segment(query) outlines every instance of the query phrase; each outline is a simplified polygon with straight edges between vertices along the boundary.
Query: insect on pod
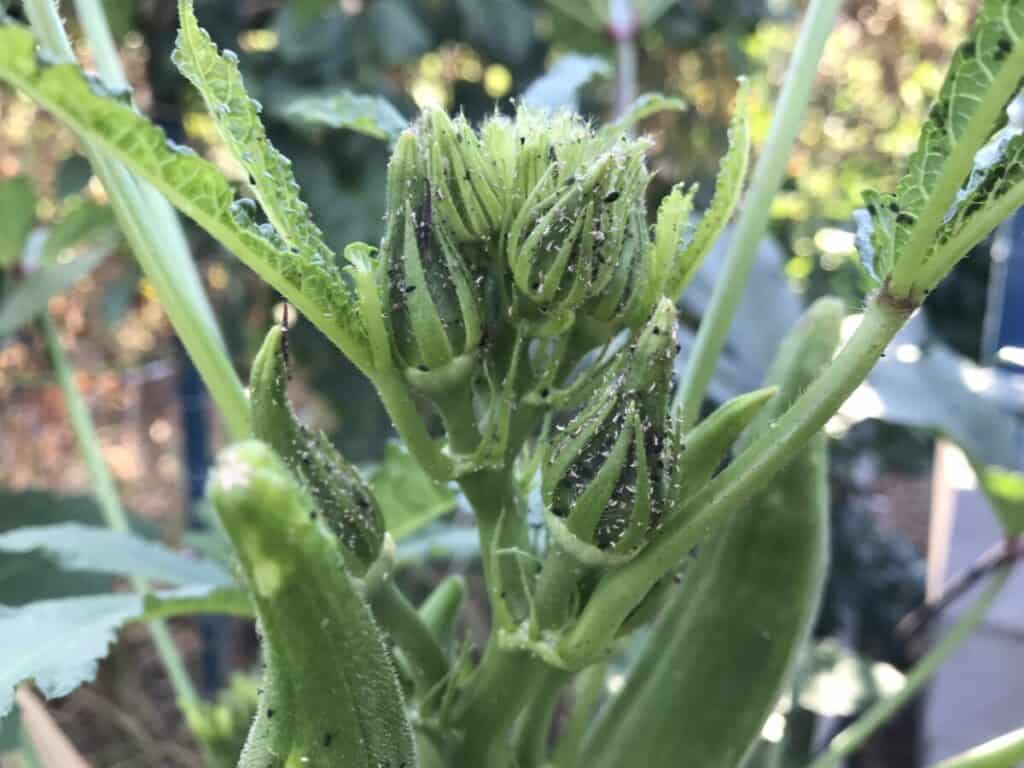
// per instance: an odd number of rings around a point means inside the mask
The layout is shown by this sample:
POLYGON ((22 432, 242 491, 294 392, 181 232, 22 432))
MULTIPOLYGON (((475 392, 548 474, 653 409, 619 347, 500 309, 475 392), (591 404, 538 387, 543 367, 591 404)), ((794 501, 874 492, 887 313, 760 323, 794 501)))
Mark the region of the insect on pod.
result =
POLYGON ((675 309, 670 301, 662 300, 631 346, 620 353, 620 361, 609 372, 604 386, 595 397, 575 416, 556 441, 542 472, 542 492, 549 529, 559 546, 587 565, 612 565, 627 561, 641 548, 650 533, 657 527, 664 512, 673 461, 668 454, 674 442, 668 433, 673 428, 668 419, 673 362, 676 350, 675 309))
POLYGON ((443 391, 466 381, 474 369, 482 331, 480 300, 474 279, 445 226, 435 219, 430 184, 425 175, 414 134, 407 131, 400 137, 389 167, 388 184, 389 209, 386 233, 381 249, 388 320, 394 356, 412 384, 425 391, 443 391))
POLYGON ((254 361, 250 377, 250 400, 254 435, 270 446, 300 481, 313 502, 316 512, 341 545, 346 566, 354 576, 363 576, 380 555, 386 536, 384 519, 375 499, 355 468, 343 457, 322 432, 314 432, 299 421, 287 398, 287 372, 283 352, 284 330, 275 325, 270 331, 254 361))

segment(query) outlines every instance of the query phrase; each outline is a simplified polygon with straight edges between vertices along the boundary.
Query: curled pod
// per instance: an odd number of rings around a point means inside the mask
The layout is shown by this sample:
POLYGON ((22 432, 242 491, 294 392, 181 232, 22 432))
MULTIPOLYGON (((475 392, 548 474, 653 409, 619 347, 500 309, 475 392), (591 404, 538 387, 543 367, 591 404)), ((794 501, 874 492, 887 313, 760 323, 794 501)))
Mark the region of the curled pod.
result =
POLYGON ((401 690, 381 635, 368 608, 343 565, 338 548, 312 516, 313 504, 284 464, 267 444, 252 440, 226 449, 211 476, 207 493, 233 548, 256 610, 265 666, 260 705, 238 764, 240 768, 266 768, 269 764, 286 768, 374 768, 417 764, 415 745, 405 711, 401 690))
POLYGON ((283 352, 284 330, 275 325, 268 333, 254 361, 250 376, 251 418, 254 436, 271 447, 300 481, 314 503, 316 512, 341 545, 346 565, 354 576, 363 576, 380 555, 386 534, 383 516, 374 497, 356 470, 331 443, 322 432, 314 432, 299 421, 287 399, 287 373, 283 352))
POLYGON ((675 310, 670 301, 661 302, 632 345, 621 352, 619 362, 609 369, 604 384, 593 399, 569 423, 555 443, 542 471, 542 493, 549 530, 559 546, 586 565, 615 565, 631 559, 657 527, 665 509, 673 463, 668 409, 675 347, 675 310))

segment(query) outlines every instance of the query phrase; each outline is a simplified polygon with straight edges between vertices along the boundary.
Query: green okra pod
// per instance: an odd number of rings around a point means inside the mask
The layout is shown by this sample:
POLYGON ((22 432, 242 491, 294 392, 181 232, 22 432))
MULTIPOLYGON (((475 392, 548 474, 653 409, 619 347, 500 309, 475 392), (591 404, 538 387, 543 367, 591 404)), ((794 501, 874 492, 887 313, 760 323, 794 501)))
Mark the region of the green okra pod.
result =
POLYGON ((266 768, 269 764, 286 768, 378 768, 383 765, 415 767, 416 752, 399 685, 380 634, 367 607, 343 566, 337 546, 312 516, 312 502, 270 447, 254 440, 232 446, 222 454, 209 482, 209 495, 217 515, 234 548, 257 612, 266 664, 260 706, 243 751, 239 768, 266 768))
POLYGON ((300 481, 314 502, 315 509, 343 547, 346 566, 354 576, 363 576, 380 555, 386 539, 384 519, 377 503, 355 468, 349 464, 323 433, 310 430, 298 420, 287 398, 287 371, 283 351, 285 330, 276 326, 271 328, 253 364, 250 376, 250 399, 254 437, 270 445, 300 481))

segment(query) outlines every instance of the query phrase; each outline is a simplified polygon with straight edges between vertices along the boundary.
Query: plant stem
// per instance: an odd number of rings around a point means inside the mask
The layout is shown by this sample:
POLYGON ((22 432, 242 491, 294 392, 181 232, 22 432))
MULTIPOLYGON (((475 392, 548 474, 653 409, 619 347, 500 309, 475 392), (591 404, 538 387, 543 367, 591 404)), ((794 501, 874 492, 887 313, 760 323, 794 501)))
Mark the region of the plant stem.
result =
POLYGON ((446 481, 451 478, 453 470, 451 461, 442 453, 436 441, 430 436, 411 396, 408 386, 401 378, 399 373, 393 369, 376 374, 372 378, 380 398, 394 425, 410 453, 423 470, 435 480, 446 481))
POLYGON ((632 6, 632 0, 608 0, 608 33, 614 42, 616 58, 615 118, 621 117, 637 97, 638 65, 638 53, 636 44, 637 24, 636 14, 632 6))
POLYGON ((938 763, 934 768, 1004 768, 1024 763, 1024 727, 1001 736, 958 755, 938 763))
POLYGON ((707 310, 702 319, 692 352, 676 395, 673 410, 681 407, 682 422, 688 429, 695 424, 717 361, 742 294, 760 242, 769 222, 772 202, 784 178, 786 167, 809 101, 819 60, 840 6, 840 0, 812 0, 806 14, 774 113, 767 139, 760 153, 745 201, 731 237, 721 276, 715 285, 707 310))
POLYGON ((417 691, 422 696, 432 689, 448 672, 448 662, 436 640, 413 606, 392 580, 388 579, 372 592, 369 598, 374 615, 407 659, 417 691))
POLYGON ((604 661, 594 665, 582 671, 575 680, 573 709, 563 729, 556 748, 553 763, 558 768, 575 768, 579 751, 588 727, 592 722, 605 689, 605 680, 608 669, 608 662, 604 661))
POLYGON ((668 524, 663 532, 630 563, 607 574, 595 590, 575 627, 563 641, 560 648, 562 656, 571 664, 599 657, 612 641, 625 618, 661 577, 679 564, 690 550, 754 497, 826 422, 865 378, 890 341, 909 316, 911 308, 895 301, 882 292, 869 302, 860 325, 836 359, 784 413, 716 477, 684 502, 678 525, 668 524))
MULTIPOLYGON (((72 373, 51 318, 44 313, 42 323, 48 349, 65 402, 71 424, 79 449, 86 464, 97 500, 106 523, 113 531, 130 532, 130 524, 119 498, 111 476, 102 457, 91 416, 74 381, 72 373)), ((162 621, 152 621, 147 625, 156 648, 180 703, 197 701, 197 694, 166 626, 162 621)), ((133 577, 132 584, 136 592, 143 594, 148 591, 147 582, 133 577)))
POLYGON ((511 763, 507 742, 508 733, 519 714, 536 693, 546 677, 561 672, 553 669, 523 651, 507 651, 500 648, 496 642, 489 642, 477 671, 456 712, 455 725, 464 731, 464 740, 457 750, 456 766, 502 768, 511 763))
POLYGON ((1007 566, 998 571, 977 600, 950 631, 920 660, 916 663, 907 676, 904 686, 898 692, 877 702, 852 724, 832 739, 826 751, 815 759, 807 768, 835 768, 869 738, 872 734, 913 697, 934 675, 945 660, 972 634, 1007 581, 1011 568, 1007 566))
MULTIPOLYGON (((167 201, 148 185, 140 181, 91 142, 82 139, 83 148, 106 191, 121 228, 145 274, 152 284, 169 319, 209 390, 233 438, 240 439, 249 435, 248 404, 245 392, 229 358, 214 315, 191 257, 180 223, 167 201)), ((74 56, 55 5, 49 0, 26 0, 24 6, 34 33, 44 48, 57 57, 74 63, 74 56)), ((102 9, 94 0, 80 0, 83 21, 103 76, 112 75, 116 84, 124 84, 124 77, 109 37, 102 9)))
POLYGON ((564 687, 570 677, 570 673, 563 672, 545 676, 539 684, 531 704, 524 712, 519 724, 516 736, 516 747, 518 764, 524 766, 544 766, 547 755, 548 739, 554 715, 564 687))

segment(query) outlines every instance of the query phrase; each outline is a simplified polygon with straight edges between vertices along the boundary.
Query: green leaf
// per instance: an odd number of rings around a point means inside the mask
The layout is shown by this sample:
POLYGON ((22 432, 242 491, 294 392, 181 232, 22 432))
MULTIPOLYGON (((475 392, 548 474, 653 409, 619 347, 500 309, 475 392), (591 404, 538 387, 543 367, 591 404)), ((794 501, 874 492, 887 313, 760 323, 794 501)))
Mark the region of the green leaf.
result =
POLYGON ((17 284, 0 302, 0 339, 10 335, 37 318, 44 312, 51 297, 65 293, 80 279, 99 265, 110 251, 110 247, 92 248, 66 264, 46 263, 17 284))
POLYGON ((270 227, 260 226, 253 218, 253 206, 244 201, 234 202, 234 191, 215 167, 188 149, 171 144, 161 129, 148 122, 128 105, 105 94, 84 76, 77 66, 66 64, 48 65, 36 57, 34 37, 19 25, 0 24, 0 78, 15 86, 78 133, 103 149, 155 186, 168 199, 277 290, 337 345, 357 366, 365 370, 368 362, 363 328, 353 304, 352 298, 334 261, 324 252, 288 247, 270 227))
POLYGON ((15 687, 23 681, 32 680, 47 699, 66 695, 82 684, 95 678, 99 660, 106 656, 120 626, 141 612, 143 598, 133 594, 117 594, 65 598, 35 602, 19 608, 0 607, 0 656, 4 661, 0 669, 0 717, 5 716, 13 706, 15 687))
POLYGON ((58 170, 56 183, 58 196, 64 198, 80 193, 92 176, 92 169, 88 160, 81 155, 73 154, 63 161, 58 170))
MULTIPOLYGON (((109 592, 113 584, 112 579, 106 576, 82 574, 70 574, 57 570, 49 560, 39 553, 15 554, 7 553, 0 560, 0 604, 15 606, 42 599, 109 592)), ((66 496, 43 491, 16 491, 0 489, 0 531, 7 531, 23 526, 75 521, 93 524, 102 523, 102 515, 94 498, 86 496, 66 496)))
POLYGON ((35 222, 36 195, 28 178, 20 176, 7 179, 0 179, 0 238, 0 270, 17 264, 21 258, 26 239, 35 222))
POLYGON ((230 575, 219 566, 209 561, 195 559, 176 552, 161 544, 143 539, 134 535, 76 523, 21 527, 0 535, 0 553, 24 553, 41 550, 54 559, 59 567, 65 570, 132 576, 175 585, 227 585, 232 583, 230 575))
POLYGON ((548 72, 530 84, 522 96, 522 102, 529 106, 553 110, 577 108, 578 91, 596 77, 606 77, 612 72, 609 64, 602 58, 574 53, 568 53, 557 59, 548 72))
POLYGON ((247 95, 236 55, 229 50, 221 54, 205 30, 199 27, 191 0, 180 0, 178 4, 180 24, 172 59, 179 70, 200 91, 220 135, 237 160, 248 172, 251 185, 268 219, 288 246, 312 253, 328 260, 333 260, 333 254, 323 241, 321 232, 314 222, 307 205, 301 200, 290 162, 269 141, 259 116, 262 107, 247 95))
POLYGON ((248 594, 244 589, 236 587, 215 587, 204 586, 192 586, 146 594, 143 598, 143 612, 137 617, 141 620, 167 619, 190 615, 207 614, 243 617, 249 618, 254 616, 254 610, 248 594))
POLYGON ((675 97, 671 97, 661 93, 647 93, 640 96, 631 104, 627 108, 623 114, 603 129, 603 133, 612 133, 617 134, 630 129, 638 123, 653 115, 667 111, 681 112, 687 110, 687 103, 682 99, 675 97))
POLYGON ((376 138, 393 142, 408 125, 408 121, 388 100, 379 96, 357 94, 347 89, 333 89, 328 91, 298 95, 284 103, 280 110, 283 117, 294 124, 320 126, 335 129, 348 129, 376 138))
POLYGON ((237 589, 214 589, 204 586, 141 595, 132 593, 79 596, 36 601, 14 609, 0 604, 0 705, 0 719, 12 709, 14 688, 23 681, 32 680, 47 699, 66 695, 82 684, 95 679, 99 661, 106 656, 120 628, 128 621, 143 618, 165 618, 194 613, 221 613, 230 615, 249 616, 252 610, 245 593, 237 589))
POLYGON ((1024 473, 996 466, 976 466, 974 468, 979 480, 979 485, 992 505, 1006 536, 1010 537, 1024 535, 1024 473))
POLYGON ((437 483, 422 471, 417 463, 401 444, 392 441, 386 446, 384 459, 370 475, 370 486, 384 516, 387 530, 396 541, 405 537, 454 508, 457 496, 448 484, 437 483))
POLYGON ((65 257, 65 250, 86 241, 105 242, 116 238, 115 221, 111 208, 86 202, 76 206, 50 228, 41 250, 41 260, 48 263, 62 261, 65 257))
POLYGON ((877 700, 894 694, 904 686, 905 675, 890 664, 871 660, 843 647, 833 640, 827 639, 815 644, 805 653, 796 670, 793 689, 798 691, 797 700, 800 706, 823 717, 850 717, 863 711, 877 700))
POLYGON ((749 101, 749 87, 746 79, 741 79, 733 115, 728 132, 729 149, 720 162, 713 199, 689 241, 677 256, 669 278, 665 295, 674 299, 680 295, 729 221, 740 199, 749 164, 751 141, 748 111, 749 101))
MULTIPOLYGON (((1019 89, 1019 81, 1024 72, 1024 7, 1012 0, 984 0, 968 40, 957 49, 937 99, 931 108, 905 175, 899 181, 895 197, 878 206, 877 195, 869 194, 867 212, 859 216, 864 232, 862 258, 869 253, 875 277, 884 280, 893 275, 897 293, 925 291, 948 270, 949 259, 938 259, 930 266, 926 266, 930 252, 943 248, 964 222, 991 204, 994 198, 982 187, 980 196, 955 192, 969 182, 976 154, 1005 120, 1005 109, 1019 89), (898 260, 906 265, 900 270, 898 260)), ((965 251, 949 254, 956 259, 965 251)))

